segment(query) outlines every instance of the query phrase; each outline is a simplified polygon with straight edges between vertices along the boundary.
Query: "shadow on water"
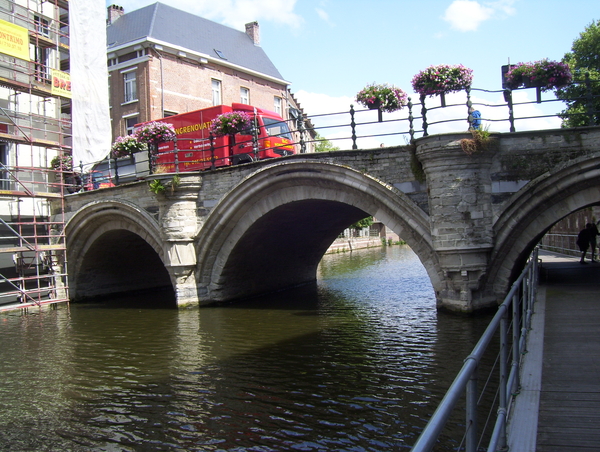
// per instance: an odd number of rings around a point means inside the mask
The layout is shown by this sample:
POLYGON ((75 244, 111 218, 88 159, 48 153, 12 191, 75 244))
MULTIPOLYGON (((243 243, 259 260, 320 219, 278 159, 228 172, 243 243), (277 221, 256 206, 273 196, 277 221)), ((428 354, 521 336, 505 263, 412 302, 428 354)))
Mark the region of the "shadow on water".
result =
MULTIPOLYGON (((49 443, 57 450, 129 451, 146 450, 280 451, 403 450, 412 444, 482 330, 478 322, 436 313, 433 292, 424 270, 409 250, 396 247, 331 258, 321 265, 318 284, 225 306, 212 306, 193 310, 143 309, 155 305, 146 298, 129 303, 117 299, 108 304, 81 304, 24 316, 9 316, 0 325, 0 341, 13 344, 0 350, 4 375, 0 396, 0 450, 46 450, 49 443)), ((438 450, 453 450, 460 438, 461 417, 454 419, 438 450)))

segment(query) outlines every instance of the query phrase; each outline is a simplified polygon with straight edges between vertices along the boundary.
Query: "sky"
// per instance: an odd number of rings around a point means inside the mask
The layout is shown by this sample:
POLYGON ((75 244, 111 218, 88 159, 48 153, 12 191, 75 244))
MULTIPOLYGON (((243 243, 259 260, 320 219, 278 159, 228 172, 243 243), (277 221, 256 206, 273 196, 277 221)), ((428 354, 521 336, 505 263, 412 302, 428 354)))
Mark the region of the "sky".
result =
MULTIPOLYGON (((259 21, 261 46, 285 79, 306 113, 310 115, 348 111, 351 104, 360 109, 355 100, 356 93, 369 83, 390 83, 406 91, 415 103, 419 97, 412 91, 411 80, 415 74, 431 65, 446 64, 461 64, 473 70, 473 87, 492 91, 501 89, 501 66, 510 63, 535 61, 543 59, 560 60, 587 25, 600 18, 600 2, 596 0, 499 0, 493 1, 468 0, 161 0, 166 4, 243 31, 245 22, 259 21)), ((473 91, 473 101, 482 103, 482 117, 491 121, 498 115, 506 115, 498 109, 484 106, 501 102, 502 94, 473 91)), ((560 111, 562 106, 556 103, 519 107, 521 116, 560 111)), ((560 121, 555 118, 520 122, 520 129, 560 127, 560 121)), ((105 3, 123 6, 126 13, 156 2, 152 0, 113 0, 105 3)), ((515 91, 515 101, 535 100, 535 89, 515 91)), ((447 98, 448 103, 464 103, 466 94, 460 93, 447 98)), ((507 131, 508 123, 490 122, 491 130, 507 131)), ((451 126, 441 125, 432 133, 450 131, 451 126)), ((335 139, 335 131, 325 132, 321 135, 335 139)), ((327 123, 327 119, 314 119, 318 126, 327 123)), ((426 99, 432 105, 439 105, 439 99, 426 99)), ((406 117, 406 110, 389 117, 406 117)), ((553 98, 552 93, 543 93, 544 99, 553 98)))

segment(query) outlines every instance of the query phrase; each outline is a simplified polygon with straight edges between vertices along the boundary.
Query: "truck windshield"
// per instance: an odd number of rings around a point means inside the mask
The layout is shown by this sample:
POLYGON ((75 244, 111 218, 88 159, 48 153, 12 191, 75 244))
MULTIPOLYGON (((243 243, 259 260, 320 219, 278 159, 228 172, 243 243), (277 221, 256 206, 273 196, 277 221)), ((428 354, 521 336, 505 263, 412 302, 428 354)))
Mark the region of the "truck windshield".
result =
POLYGON ((262 116, 262 117, 268 136, 275 136, 285 138, 292 140, 291 136, 290 131, 286 122, 279 120, 262 116))

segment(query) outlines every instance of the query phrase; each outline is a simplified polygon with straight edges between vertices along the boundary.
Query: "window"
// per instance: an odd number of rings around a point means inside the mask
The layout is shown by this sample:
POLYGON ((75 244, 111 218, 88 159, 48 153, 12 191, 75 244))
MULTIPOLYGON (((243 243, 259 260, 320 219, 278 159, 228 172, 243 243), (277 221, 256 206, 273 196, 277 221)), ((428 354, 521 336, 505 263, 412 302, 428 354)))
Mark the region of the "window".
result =
POLYGON ((220 105, 222 104, 221 97, 221 82, 220 80, 212 79, 212 100, 213 106, 220 105))
POLYGON ((0 187, 4 190, 8 190, 13 189, 11 186, 10 174, 7 170, 9 166, 9 159, 8 146, 5 144, 0 144, 0 161, 1 165, 0 166, 0 187))
POLYGON ((136 75, 135 71, 131 71, 123 74, 124 82, 124 102, 130 102, 137 101, 137 90, 136 75))
POLYGON ((35 76, 37 81, 44 82, 50 82, 49 72, 48 67, 48 61, 49 51, 47 48, 39 47, 35 47, 35 76))
POLYGON ((49 37, 49 24, 50 24, 49 20, 42 17, 36 15, 34 17, 35 31, 40 34, 46 37, 49 37))
POLYGON ((138 116, 134 116, 125 118, 126 133, 127 135, 131 135, 134 133, 134 129, 135 125, 139 123, 138 116))
POLYGON ((282 98, 278 97, 274 97, 274 111, 280 115, 282 114, 282 98))
POLYGON ((250 100, 249 98, 250 94, 250 90, 248 88, 242 87, 240 89, 240 103, 249 105, 250 104, 250 100))

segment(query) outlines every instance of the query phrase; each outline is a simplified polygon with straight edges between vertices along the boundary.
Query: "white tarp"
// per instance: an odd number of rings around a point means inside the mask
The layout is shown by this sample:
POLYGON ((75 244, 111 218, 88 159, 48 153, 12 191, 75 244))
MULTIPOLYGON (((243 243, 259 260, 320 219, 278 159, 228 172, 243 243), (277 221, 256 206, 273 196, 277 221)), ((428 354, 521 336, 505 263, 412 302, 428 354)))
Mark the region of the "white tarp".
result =
POLYGON ((69 0, 70 62, 70 69, 72 89, 73 164, 78 168, 81 162, 85 166, 103 159, 109 153, 111 144, 111 134, 108 99, 108 76, 106 50, 106 13, 104 2, 97 0, 69 0))

